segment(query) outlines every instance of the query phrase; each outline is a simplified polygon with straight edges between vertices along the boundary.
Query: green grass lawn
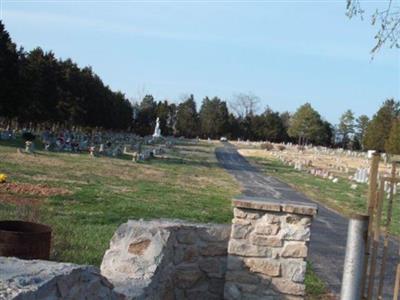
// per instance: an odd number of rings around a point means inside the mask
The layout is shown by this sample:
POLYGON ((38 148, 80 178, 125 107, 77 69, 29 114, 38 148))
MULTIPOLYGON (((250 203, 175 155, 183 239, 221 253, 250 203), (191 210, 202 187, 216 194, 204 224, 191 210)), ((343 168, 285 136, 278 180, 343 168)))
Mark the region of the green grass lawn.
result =
MULTIPOLYGON (((355 190, 350 188, 351 183, 346 179, 340 178, 338 183, 333 183, 332 181, 314 176, 303 171, 299 171, 290 166, 284 164, 276 159, 251 156, 247 156, 249 160, 261 167, 264 172, 281 180, 287 183, 310 198, 316 201, 324 204, 346 215, 353 213, 367 213, 367 184, 358 184, 355 190)), ((398 192, 394 200, 392 222, 390 228, 391 235, 400 236, 400 195, 398 192)), ((386 219, 386 213, 387 201, 385 197, 384 206, 384 212, 382 225, 386 219)))
POLYGON ((202 143, 198 144, 180 144, 169 150, 165 158, 157 158, 141 163, 131 162, 128 157, 113 158, 101 157, 92 158, 87 154, 75 154, 38 151, 35 156, 16 152, 16 143, 1 142, 0 147, 0 172, 8 175, 8 182, 30 187, 57 188, 62 192, 49 195, 38 195, 29 191, 4 191, 0 189, 0 219, 24 218, 50 224, 54 229, 52 260, 99 265, 112 235, 118 226, 129 219, 174 218, 203 222, 228 223, 232 219, 231 198, 239 192, 238 186, 228 174, 217 165, 214 153, 215 144, 202 143))

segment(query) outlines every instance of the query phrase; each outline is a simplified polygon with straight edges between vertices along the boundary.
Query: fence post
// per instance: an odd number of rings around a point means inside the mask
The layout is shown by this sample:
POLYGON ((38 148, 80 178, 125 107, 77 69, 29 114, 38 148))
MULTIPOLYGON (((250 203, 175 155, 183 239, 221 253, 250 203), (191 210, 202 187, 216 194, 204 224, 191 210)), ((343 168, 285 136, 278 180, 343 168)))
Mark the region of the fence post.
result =
POLYGON ((373 227, 375 207, 376 203, 377 191, 378 176, 380 157, 380 153, 374 153, 372 158, 369 177, 368 198, 368 214, 369 218, 368 233, 368 237, 365 249, 364 268, 362 274, 363 274, 361 286, 362 294, 363 295, 362 299, 366 299, 366 295, 364 295, 366 290, 366 285, 368 276, 368 267, 369 263, 370 255, 371 242, 373 234, 373 227))
POLYGON ((349 222, 348 229, 345 259, 341 292, 341 300, 360 300, 362 295, 361 285, 363 277, 364 263, 365 247, 367 242, 368 222, 370 217, 363 215, 353 215, 349 222))

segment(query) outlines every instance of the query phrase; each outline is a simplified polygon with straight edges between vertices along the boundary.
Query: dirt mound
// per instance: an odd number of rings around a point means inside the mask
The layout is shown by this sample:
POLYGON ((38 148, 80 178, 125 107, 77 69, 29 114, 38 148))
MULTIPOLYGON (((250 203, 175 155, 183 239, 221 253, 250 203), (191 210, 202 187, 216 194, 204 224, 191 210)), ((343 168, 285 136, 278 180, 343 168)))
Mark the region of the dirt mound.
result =
POLYGON ((71 193, 68 189, 50 187, 46 185, 42 184, 17 183, 2 183, 0 186, 0 193, 4 193, 4 192, 16 194, 23 194, 37 196, 43 196, 48 197, 46 196, 63 195, 69 194, 71 193))

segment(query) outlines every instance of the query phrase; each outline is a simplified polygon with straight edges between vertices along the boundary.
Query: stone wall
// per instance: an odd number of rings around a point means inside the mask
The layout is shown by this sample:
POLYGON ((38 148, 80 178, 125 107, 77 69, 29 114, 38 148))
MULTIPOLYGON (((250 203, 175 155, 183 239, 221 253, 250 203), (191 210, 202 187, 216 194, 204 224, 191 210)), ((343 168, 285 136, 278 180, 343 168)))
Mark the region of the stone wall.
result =
POLYGON ((224 298, 228 300, 241 299, 303 299, 305 291, 304 281, 306 269, 306 261, 312 218, 317 212, 316 206, 289 202, 267 201, 233 200, 234 216, 228 250, 227 268, 224 298))
POLYGON ((191 299, 229 300, 244 299, 303 299, 305 289, 304 280, 311 221, 317 210, 316 206, 296 203, 273 201, 234 200, 234 217, 231 225, 200 224, 171 220, 136 221, 131 220, 119 227, 115 233, 105 254, 101 266, 101 275, 95 267, 44 261, 29 261, 0 257, 0 299, 49 299, 149 299, 154 300, 191 299))
POLYGON ((41 299, 52 300, 65 299, 84 300, 88 299, 111 300, 124 299, 124 296, 115 292, 111 283, 101 275, 98 269, 92 266, 84 266, 67 263, 62 263, 40 260, 24 260, 11 257, 0 257, 0 299, 7 300, 36 300, 41 299))
POLYGON ((202 224, 196 224, 179 221, 160 220, 148 221, 136 221, 130 220, 118 228, 111 241, 109 248, 104 256, 101 268, 102 274, 108 278, 115 286, 116 290, 124 294, 130 299, 222 299, 223 295, 226 266, 227 247, 230 231, 230 225, 202 224))

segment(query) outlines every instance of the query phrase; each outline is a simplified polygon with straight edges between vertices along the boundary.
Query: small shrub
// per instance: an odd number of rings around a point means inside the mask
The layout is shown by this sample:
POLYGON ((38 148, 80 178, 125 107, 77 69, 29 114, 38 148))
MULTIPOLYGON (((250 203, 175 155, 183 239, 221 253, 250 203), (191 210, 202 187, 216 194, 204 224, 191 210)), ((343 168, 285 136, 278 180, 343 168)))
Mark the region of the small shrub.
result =
POLYGON ((287 148, 283 145, 278 145, 277 148, 279 151, 282 151, 286 149, 287 148))
POLYGON ((274 148, 272 144, 267 142, 268 143, 265 143, 261 144, 261 149, 263 149, 269 151, 270 151, 274 148))

